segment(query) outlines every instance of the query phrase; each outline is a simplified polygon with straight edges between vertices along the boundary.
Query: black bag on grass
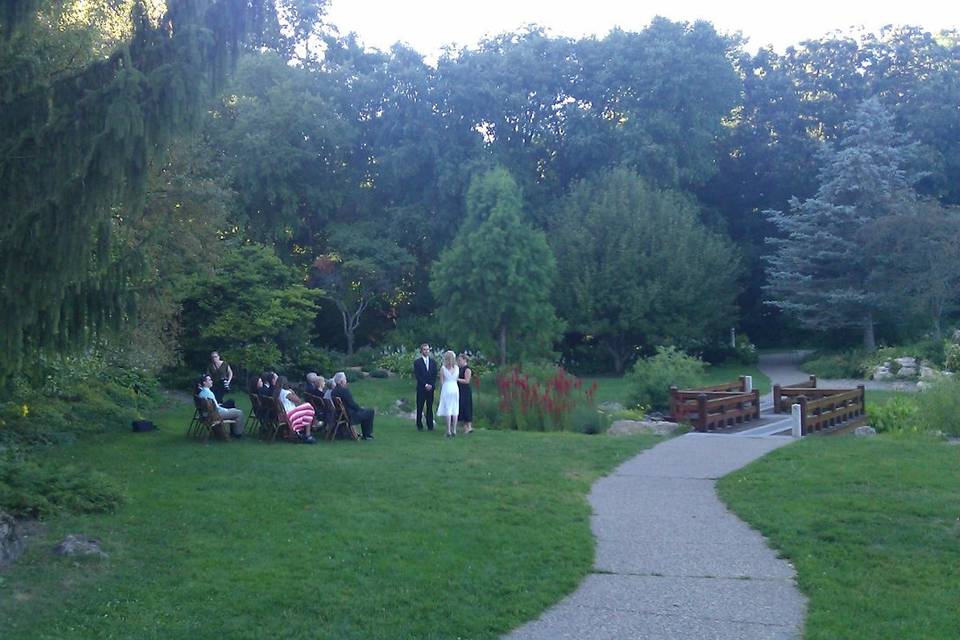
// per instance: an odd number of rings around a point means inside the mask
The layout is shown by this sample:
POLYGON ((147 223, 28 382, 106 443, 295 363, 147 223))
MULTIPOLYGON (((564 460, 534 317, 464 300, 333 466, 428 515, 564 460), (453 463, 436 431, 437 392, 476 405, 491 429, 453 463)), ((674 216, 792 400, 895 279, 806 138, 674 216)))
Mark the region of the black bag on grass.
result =
POLYGON ((144 420, 133 420, 132 423, 132 431, 137 433, 151 431, 157 429, 152 421, 144 420))

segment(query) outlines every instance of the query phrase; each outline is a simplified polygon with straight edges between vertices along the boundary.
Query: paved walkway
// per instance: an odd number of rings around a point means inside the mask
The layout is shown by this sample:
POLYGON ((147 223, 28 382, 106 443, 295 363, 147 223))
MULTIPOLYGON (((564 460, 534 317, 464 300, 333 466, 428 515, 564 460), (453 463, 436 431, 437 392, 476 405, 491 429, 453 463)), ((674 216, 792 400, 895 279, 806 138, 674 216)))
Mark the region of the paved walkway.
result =
POLYGON ((791 440, 783 437, 732 437, 727 435, 690 433, 664 442, 631 459, 594 485, 589 496, 594 512, 591 522, 597 546, 594 570, 576 591, 535 620, 507 635, 507 640, 624 640, 628 639, 747 640, 800 638, 806 602, 795 586, 793 566, 775 556, 762 537, 728 511, 715 494, 714 481, 791 440))

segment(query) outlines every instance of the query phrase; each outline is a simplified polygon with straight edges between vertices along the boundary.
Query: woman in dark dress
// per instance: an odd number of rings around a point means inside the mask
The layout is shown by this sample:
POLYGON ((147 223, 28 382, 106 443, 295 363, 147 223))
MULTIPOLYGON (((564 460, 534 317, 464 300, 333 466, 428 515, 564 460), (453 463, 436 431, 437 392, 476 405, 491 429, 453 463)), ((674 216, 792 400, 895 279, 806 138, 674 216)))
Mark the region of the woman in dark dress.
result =
POLYGON ((465 354, 461 354, 458 358, 459 374, 457 381, 460 395, 459 402, 459 409, 458 422, 464 426, 464 433, 468 434, 473 431, 472 424, 472 390, 470 385, 472 372, 468 365, 468 358, 465 354))
POLYGON ((210 362, 207 368, 207 374, 214 380, 213 393, 218 403, 224 404, 224 397, 226 393, 230 391, 230 387, 233 377, 233 373, 230 365, 221 359, 217 351, 210 353, 210 362))

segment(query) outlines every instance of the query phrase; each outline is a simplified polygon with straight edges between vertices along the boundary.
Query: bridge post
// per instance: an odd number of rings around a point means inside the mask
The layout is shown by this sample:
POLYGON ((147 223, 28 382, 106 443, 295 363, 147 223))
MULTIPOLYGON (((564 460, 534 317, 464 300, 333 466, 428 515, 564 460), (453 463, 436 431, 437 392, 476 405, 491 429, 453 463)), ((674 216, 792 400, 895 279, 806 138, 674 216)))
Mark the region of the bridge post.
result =
POLYGON ((743 391, 748 393, 753 391, 752 376, 749 375, 741 377, 743 381, 743 391))
POLYGON ((778 383, 773 386, 773 413, 776 414, 780 413, 780 399, 781 387, 778 383))
POLYGON ((792 437, 798 439, 802 437, 802 410, 800 404, 792 404, 792 437))

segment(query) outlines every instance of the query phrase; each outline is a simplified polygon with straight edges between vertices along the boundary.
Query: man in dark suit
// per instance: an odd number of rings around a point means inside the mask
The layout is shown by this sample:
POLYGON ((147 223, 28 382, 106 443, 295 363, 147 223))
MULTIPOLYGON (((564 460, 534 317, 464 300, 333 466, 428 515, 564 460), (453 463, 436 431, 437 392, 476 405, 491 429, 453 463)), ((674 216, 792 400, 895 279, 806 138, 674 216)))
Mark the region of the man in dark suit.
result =
POLYGON ((430 356, 431 347, 425 343, 420 346, 420 357, 416 358, 413 365, 414 373, 417 383, 417 394, 416 398, 417 407, 416 422, 418 431, 423 431, 423 421, 424 405, 426 408, 426 417, 427 429, 431 431, 434 429, 433 407, 434 399, 434 389, 438 373, 437 365, 430 356))
POLYGON ((331 396, 340 398, 350 417, 352 423, 361 425, 362 439, 367 440, 373 440, 373 430, 374 410, 362 408, 356 403, 348 386, 345 374, 342 372, 337 372, 333 377, 335 387, 331 396))

